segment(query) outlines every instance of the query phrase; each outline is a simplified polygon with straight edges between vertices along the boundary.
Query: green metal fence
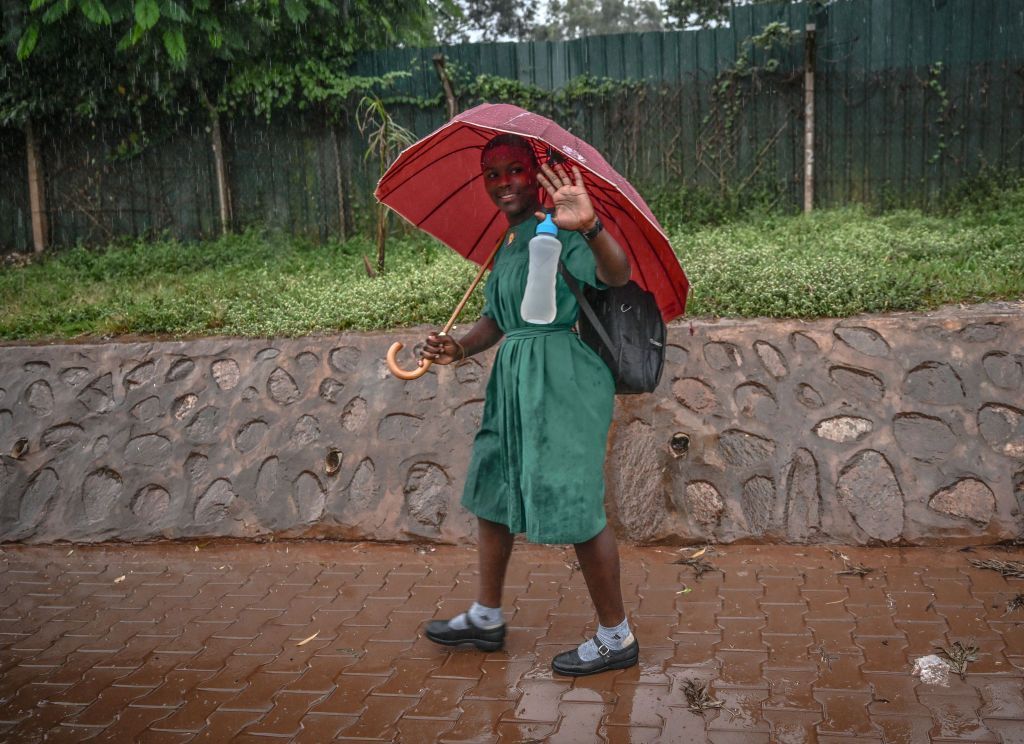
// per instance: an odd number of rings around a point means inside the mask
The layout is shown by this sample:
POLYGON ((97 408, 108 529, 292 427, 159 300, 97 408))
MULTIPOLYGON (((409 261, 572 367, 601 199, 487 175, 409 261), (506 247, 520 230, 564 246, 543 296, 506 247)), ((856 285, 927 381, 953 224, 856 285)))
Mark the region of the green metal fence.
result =
MULTIPOLYGON (((391 49, 361 56, 352 72, 371 75, 407 70, 390 95, 406 102, 391 104, 394 115, 420 136, 444 123, 444 104, 432 56, 443 52, 463 108, 476 103, 467 84, 480 74, 504 77, 546 90, 557 90, 584 75, 640 84, 613 86, 604 95, 588 94, 556 106, 559 122, 596 146, 612 164, 643 189, 700 187, 734 195, 764 189, 795 210, 803 196, 804 36, 808 22, 816 25, 815 205, 828 206, 850 203, 919 204, 934 200, 963 179, 988 169, 1024 170, 1024 0, 841 0, 816 9, 801 3, 736 7, 727 27, 707 30, 601 36, 565 42, 476 44, 432 49, 391 49), (768 51, 750 44, 772 24, 782 24, 794 34, 768 51)), ((47 206, 54 245, 165 230, 187 238, 217 232, 216 192, 208 136, 198 123, 130 160, 111 158, 116 129, 70 137, 43 132, 47 206)), ((238 119, 227 123, 226 150, 236 224, 262 222, 317 239, 339 233, 339 180, 356 214, 368 207, 375 176, 361 157, 365 146, 352 126, 333 128, 316 116, 291 112, 268 122, 238 119)), ((23 143, 18 132, 0 132, 0 250, 26 249, 31 242, 23 143)))
MULTIPOLYGON (((607 36, 572 41, 528 44, 485 44, 433 50, 394 50, 361 58, 357 69, 370 75, 411 68, 415 73, 398 87, 402 94, 422 98, 440 95, 430 56, 441 50, 457 67, 515 79, 546 88, 558 88, 582 74, 647 81, 640 100, 616 100, 611 106, 592 101, 574 121, 563 122, 597 146, 626 175, 641 182, 738 186, 766 176, 795 200, 802 191, 804 33, 808 22, 816 25, 816 204, 825 205, 887 200, 920 204, 984 167, 1018 170, 1024 167, 1024 8, 1022 0, 845 0, 814 11, 806 5, 754 5, 735 8, 728 29, 607 36), (746 43, 774 22, 799 33, 788 47, 776 46, 770 54, 746 43), (735 75, 737 58, 749 48, 751 75, 735 75), (763 69, 770 57, 780 61, 774 72, 763 69), (723 96, 719 86, 730 79, 733 89, 723 96)), ((424 134, 443 121, 438 109, 403 113, 416 132, 424 134)))

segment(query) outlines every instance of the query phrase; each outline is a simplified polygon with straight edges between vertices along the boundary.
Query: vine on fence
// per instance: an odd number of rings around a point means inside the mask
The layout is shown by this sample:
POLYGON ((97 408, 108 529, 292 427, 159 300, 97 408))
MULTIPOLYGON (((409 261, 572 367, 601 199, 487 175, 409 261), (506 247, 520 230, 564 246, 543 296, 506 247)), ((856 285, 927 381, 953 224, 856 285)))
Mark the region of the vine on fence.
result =
MULTIPOLYGON (((562 87, 552 90, 514 79, 486 73, 475 74, 463 63, 449 62, 447 67, 460 107, 465 108, 487 100, 512 103, 555 119, 569 128, 582 124, 583 115, 603 105, 611 109, 611 123, 618 136, 607 146, 617 148, 618 160, 628 176, 638 157, 638 147, 652 123, 643 105, 653 97, 663 99, 670 97, 678 104, 682 86, 671 86, 664 83, 583 75, 572 78, 562 87)), ((767 85, 785 85, 797 80, 797 73, 781 74, 782 57, 797 41, 800 33, 779 22, 773 22, 741 42, 741 53, 732 65, 718 74, 712 87, 712 107, 703 118, 697 145, 698 167, 710 172, 723 195, 734 176, 738 160, 740 131, 737 124, 752 95, 767 85), (766 57, 759 63, 754 63, 755 51, 766 57)), ((441 92, 433 96, 390 95, 384 99, 389 106, 411 106, 424 109, 444 106, 441 92)), ((760 149, 751 170, 736 193, 751 185, 775 143, 790 125, 787 120, 760 149)), ((676 169, 677 134, 666 146, 662 159, 670 172, 676 169)))
POLYGON ((789 128, 791 119, 784 120, 778 128, 763 144, 755 154, 750 170, 738 185, 730 189, 729 184, 734 181, 737 173, 741 134, 738 122, 753 95, 768 85, 792 85, 800 79, 797 72, 781 73, 782 56, 788 52, 799 36, 799 32, 792 29, 785 23, 776 21, 768 24, 758 33, 745 38, 741 44, 741 50, 733 65, 719 72, 712 87, 712 105, 701 121, 701 127, 697 142, 697 165, 709 173, 723 196, 730 192, 737 197, 748 187, 759 172, 779 137, 789 128), (763 62, 756 64, 753 57, 758 50, 765 57, 763 62))
MULTIPOLYGON (((649 84, 632 79, 616 79, 585 74, 574 77, 558 88, 550 89, 516 79, 488 73, 475 73, 469 66, 459 62, 447 61, 445 66, 455 93, 458 107, 464 109, 486 102, 510 103, 562 122, 568 122, 579 116, 579 106, 584 103, 609 100, 617 96, 641 93, 649 84)), ((443 93, 439 91, 436 95, 387 95, 383 100, 390 106, 410 106, 422 109, 444 108, 445 103, 443 93)), ((419 64, 414 62, 411 73, 419 72, 419 64)))
MULTIPOLYGON (((474 71, 464 63, 448 61, 444 65, 459 108, 463 110, 482 102, 509 102, 553 119, 572 131, 584 131, 602 122, 616 135, 606 141, 606 154, 627 178, 635 179, 643 170, 639 165, 645 141, 662 134, 653 118, 660 112, 651 110, 650 103, 656 99, 671 117, 684 109, 685 91, 689 90, 696 99, 703 84, 698 75, 685 84, 579 75, 554 90, 512 78, 474 71)), ((717 74, 711 87, 710 107, 700 124, 695 153, 697 169, 711 175, 716 199, 734 204, 745 194, 761 203, 778 200, 778 184, 768 184, 761 172, 765 163, 772 161, 773 148, 797 117, 795 110, 768 139, 751 146, 757 147, 752 163, 739 163, 744 134, 739 125, 742 114, 754 95, 766 87, 790 85, 799 80, 799 71, 783 72, 783 59, 801 35, 783 22, 773 22, 742 41, 740 54, 731 66, 717 74), (737 170, 742 164, 746 168, 737 185, 737 170)), ((389 108, 410 107, 425 110, 446 108, 445 95, 439 90, 435 95, 384 94, 381 99, 389 108)), ((667 139, 658 158, 663 172, 681 176, 678 148, 682 130, 667 139)), ((411 68, 411 75, 427 73, 426 61, 416 61, 411 68)))
POLYGON ((942 79, 945 67, 942 61, 937 61, 929 66, 928 79, 920 82, 929 91, 935 94, 938 100, 938 111, 935 117, 931 122, 937 131, 937 140, 936 149, 927 159, 928 164, 936 164, 948 151, 953 139, 960 136, 966 129, 966 124, 962 122, 959 127, 953 127, 953 119, 956 107, 951 101, 948 91, 942 83, 942 79))

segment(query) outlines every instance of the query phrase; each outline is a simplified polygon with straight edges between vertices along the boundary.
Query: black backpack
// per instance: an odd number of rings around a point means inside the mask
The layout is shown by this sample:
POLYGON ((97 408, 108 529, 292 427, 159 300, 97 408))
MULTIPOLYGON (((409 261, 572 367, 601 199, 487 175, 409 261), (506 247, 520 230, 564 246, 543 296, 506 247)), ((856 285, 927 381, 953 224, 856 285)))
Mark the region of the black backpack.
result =
POLYGON ((560 260, 559 269, 568 286, 575 296, 583 313, 578 322, 580 337, 607 363, 615 381, 617 394, 637 394, 651 392, 657 387, 663 370, 666 338, 666 328, 653 295, 632 281, 623 286, 599 290, 588 285, 582 293, 575 279, 560 260))

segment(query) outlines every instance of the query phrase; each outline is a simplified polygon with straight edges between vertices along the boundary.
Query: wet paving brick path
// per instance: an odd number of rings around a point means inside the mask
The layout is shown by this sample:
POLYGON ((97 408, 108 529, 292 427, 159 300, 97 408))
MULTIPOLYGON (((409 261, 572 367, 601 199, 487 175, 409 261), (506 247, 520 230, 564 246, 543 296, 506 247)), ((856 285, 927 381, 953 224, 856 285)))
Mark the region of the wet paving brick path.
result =
POLYGON ((712 568, 696 580, 694 567, 673 562, 694 552, 672 548, 623 548, 623 582, 628 611, 642 647, 639 667, 575 680, 551 674, 550 658, 595 630, 592 610, 571 550, 517 545, 508 576, 505 609, 510 626, 505 651, 490 654, 435 646, 419 635, 423 622, 461 612, 474 597, 476 553, 470 549, 316 542, 74 547, 4 546, 0 551, 0 742, 320 742, 335 741, 466 742, 927 742, 931 741, 1024 742, 1024 607, 1013 610, 1024 581, 970 565, 969 559, 1023 560, 1024 551, 929 549, 725 546, 700 556, 712 568), (947 686, 930 685, 911 675, 914 662, 943 648, 957 654, 957 644, 976 647, 963 679, 953 672, 947 686), (688 708, 702 688, 710 707, 702 713, 688 708))

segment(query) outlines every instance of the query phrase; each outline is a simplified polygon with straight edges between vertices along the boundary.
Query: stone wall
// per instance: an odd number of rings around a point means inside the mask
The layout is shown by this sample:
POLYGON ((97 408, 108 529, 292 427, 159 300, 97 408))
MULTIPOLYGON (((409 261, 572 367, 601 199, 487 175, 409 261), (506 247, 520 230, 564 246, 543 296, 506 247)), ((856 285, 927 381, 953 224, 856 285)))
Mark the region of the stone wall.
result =
MULTIPOLYGON (((382 360, 395 339, 413 346, 424 334, 414 331, 267 340, 215 338, 194 341, 0 347, 0 540, 42 542, 274 535, 461 542, 473 539, 474 521, 457 504, 494 352, 404 383, 390 377, 382 360)), ((815 321, 685 321, 670 328, 668 364, 658 392, 618 398, 606 469, 608 513, 623 537, 638 542, 754 541, 930 544, 987 543, 1018 537, 1024 520, 1024 305, 997 304, 937 312, 815 321)))

